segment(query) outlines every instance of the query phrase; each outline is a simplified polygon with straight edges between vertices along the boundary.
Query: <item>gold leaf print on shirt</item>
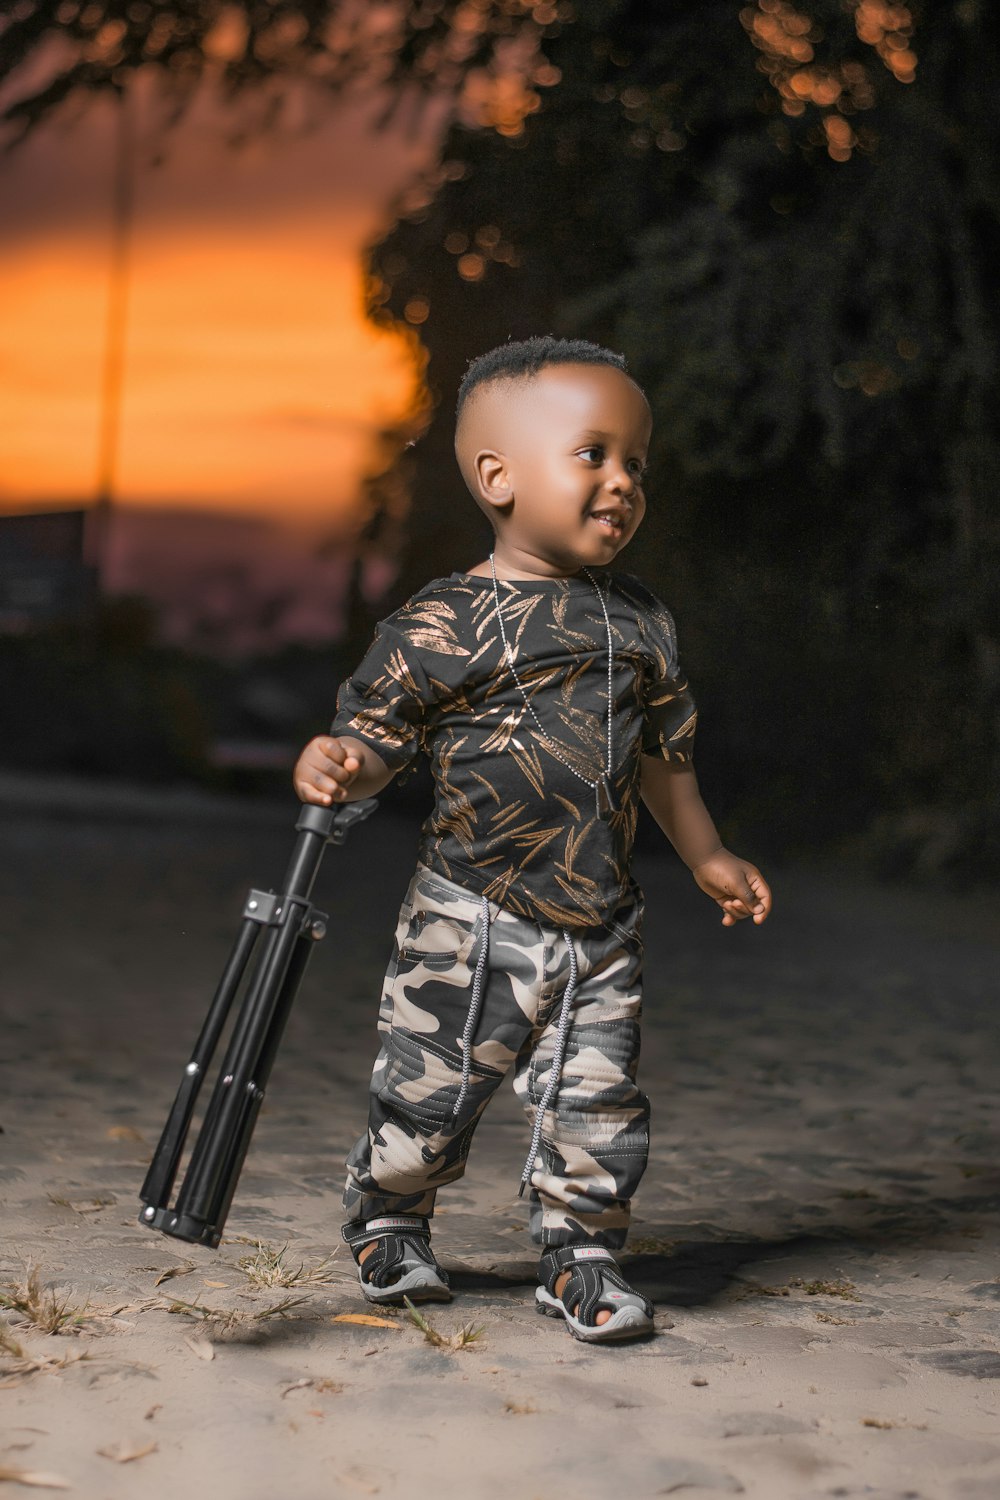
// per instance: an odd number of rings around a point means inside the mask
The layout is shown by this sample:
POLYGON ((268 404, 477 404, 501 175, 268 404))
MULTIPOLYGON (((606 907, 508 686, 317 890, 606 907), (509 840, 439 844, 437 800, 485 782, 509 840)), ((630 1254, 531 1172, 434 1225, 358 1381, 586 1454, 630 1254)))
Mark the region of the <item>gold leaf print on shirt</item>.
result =
POLYGON ((528 781, 539 796, 545 796, 544 776, 540 758, 535 748, 522 746, 518 741, 511 739, 510 750, 512 757, 528 781))
POLYGON ((552 841, 558 837, 561 830, 557 828, 547 830, 541 829, 532 834, 526 834, 516 837, 512 837, 511 842, 526 851, 518 864, 519 871, 523 871, 552 841))
POLYGON ((355 730, 360 737, 368 739, 391 750, 399 750, 405 747, 410 741, 395 728, 388 728, 378 721, 390 711, 388 706, 373 705, 372 709, 356 716, 352 716, 347 725, 348 730, 355 730))
POLYGON ((483 740, 481 747, 484 754, 499 754, 505 752, 511 743, 523 717, 523 711, 512 707, 507 714, 501 719, 492 733, 483 740))
POLYGON ((409 605, 405 611, 409 617, 426 622, 439 619, 457 620, 457 614, 453 607, 441 600, 422 599, 409 605))
POLYGON ((527 806, 526 802, 520 801, 501 809, 490 816, 489 822, 494 833, 503 828, 508 824, 522 816, 527 806))
POLYGON ((469 796, 450 779, 455 753, 465 741, 464 737, 451 742, 442 752, 438 760, 438 782, 445 809, 436 821, 436 831, 439 839, 443 831, 450 831, 470 857, 473 853, 476 829, 476 818, 469 796))
MULTIPOLYGON (((386 666, 386 675, 390 681, 394 681, 408 694, 416 698, 420 696, 420 689, 402 651, 397 648, 390 653, 386 666)), ((372 686, 382 692, 384 679, 381 679, 372 686)))
POLYGON ((536 852, 562 833, 560 826, 539 829, 537 817, 515 827, 506 829, 487 840, 488 848, 499 842, 536 852))
MULTIPOLYGON (((602 907, 589 899, 583 890, 577 891, 566 886, 564 881, 557 874, 556 881, 570 896, 573 904, 563 906, 544 896, 535 896, 534 905, 545 921, 559 927, 571 927, 580 926, 581 913, 589 919, 587 925, 597 925, 601 922, 603 914, 602 907)), ((523 915, 531 915, 530 910, 526 908, 523 915)))
MULTIPOLYGON (((485 791, 495 802, 500 803, 501 800, 500 795, 495 786, 485 778, 472 769, 468 771, 469 778, 481 786, 485 791)), ((522 808, 524 804, 519 804, 522 808)))
MULTIPOLYGON (((595 900, 599 900, 601 895, 601 888, 596 881, 583 875, 578 871, 567 880, 561 872, 556 874, 557 883, 573 898, 590 896, 595 900)), ((562 871, 564 867, 557 864, 553 867, 558 872, 562 871)))
POLYGON ((435 624, 414 628, 407 631, 407 639, 416 646, 439 654, 467 658, 470 654, 469 648, 461 646, 451 628, 443 624, 435 624))
POLYGON ((565 847, 565 861, 564 868, 568 878, 572 880, 575 874, 573 866, 576 854, 580 846, 593 824, 593 818, 575 831, 571 829, 567 831, 565 847))
MULTIPOLYGON (((514 598, 508 593, 501 599, 503 618, 513 653, 517 657, 522 636, 534 612, 543 602, 544 596, 540 594, 519 594, 514 598)), ((495 616, 495 605, 491 601, 495 616)))
POLYGON ((470 804, 463 794, 459 794, 453 801, 449 799, 446 810, 437 820, 436 829, 439 840, 442 833, 450 832, 461 845, 467 855, 472 857, 474 848, 474 839, 475 821, 470 804))

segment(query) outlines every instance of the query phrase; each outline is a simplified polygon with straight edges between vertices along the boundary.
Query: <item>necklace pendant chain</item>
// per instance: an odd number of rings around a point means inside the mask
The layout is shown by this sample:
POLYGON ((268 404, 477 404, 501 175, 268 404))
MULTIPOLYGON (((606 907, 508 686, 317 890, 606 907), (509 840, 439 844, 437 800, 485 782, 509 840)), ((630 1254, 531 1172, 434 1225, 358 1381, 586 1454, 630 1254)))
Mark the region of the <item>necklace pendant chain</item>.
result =
POLYGON ((613 791, 608 775, 604 773, 594 785, 595 795, 595 808, 597 816, 604 821, 608 820, 617 809, 613 791))
POLYGON ((508 665, 527 711, 531 717, 541 738, 555 757, 580 780, 594 791, 596 817, 607 822, 618 809, 611 781, 613 769, 613 643, 610 622, 603 592, 589 569, 581 569, 597 594, 605 624, 607 643, 606 767, 595 781, 585 777, 567 760, 543 728, 517 672, 512 649, 505 630, 493 552, 489 559, 496 615, 508 665))

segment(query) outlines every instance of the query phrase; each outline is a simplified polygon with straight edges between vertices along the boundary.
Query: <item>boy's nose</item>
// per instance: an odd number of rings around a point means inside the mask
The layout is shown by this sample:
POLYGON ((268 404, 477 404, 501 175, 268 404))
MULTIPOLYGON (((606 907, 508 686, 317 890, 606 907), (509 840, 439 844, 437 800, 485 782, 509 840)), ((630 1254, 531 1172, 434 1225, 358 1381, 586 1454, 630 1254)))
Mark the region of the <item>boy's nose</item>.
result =
POLYGON ((629 499, 635 496, 636 488, 636 478, 626 467, 613 465, 606 482, 606 486, 610 493, 629 499))

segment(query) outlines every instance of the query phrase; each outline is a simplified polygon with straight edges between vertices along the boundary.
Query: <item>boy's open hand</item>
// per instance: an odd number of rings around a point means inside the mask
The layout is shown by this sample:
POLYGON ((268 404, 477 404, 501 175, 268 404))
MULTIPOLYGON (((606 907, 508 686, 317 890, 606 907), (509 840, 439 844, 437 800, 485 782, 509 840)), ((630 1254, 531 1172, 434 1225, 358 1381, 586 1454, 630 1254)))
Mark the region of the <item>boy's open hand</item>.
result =
POLYGON ((309 742, 297 761, 292 778, 296 793, 303 802, 329 806, 333 801, 346 801, 346 790, 354 780, 363 764, 356 754, 336 737, 320 735, 309 742))
POLYGON ((714 900, 724 912, 722 925, 731 926, 749 916, 757 926, 767 918, 772 906, 772 894, 766 882, 756 867, 723 849, 719 849, 715 854, 691 871, 696 882, 702 890, 714 900))

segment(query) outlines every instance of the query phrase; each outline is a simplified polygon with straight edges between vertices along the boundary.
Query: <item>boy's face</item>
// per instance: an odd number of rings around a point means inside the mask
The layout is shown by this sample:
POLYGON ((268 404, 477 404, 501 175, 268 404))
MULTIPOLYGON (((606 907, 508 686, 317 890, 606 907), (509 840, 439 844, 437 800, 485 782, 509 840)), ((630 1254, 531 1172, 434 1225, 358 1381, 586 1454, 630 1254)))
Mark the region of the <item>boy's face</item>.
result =
POLYGON ((629 377, 610 365, 569 364, 548 366, 530 380, 497 383, 474 394, 478 399, 459 435, 459 454, 468 478, 471 472, 482 498, 495 509, 498 549, 510 565, 532 570, 574 572, 583 566, 608 564, 633 536, 646 511, 642 480, 651 433, 651 414, 644 395, 629 377))

